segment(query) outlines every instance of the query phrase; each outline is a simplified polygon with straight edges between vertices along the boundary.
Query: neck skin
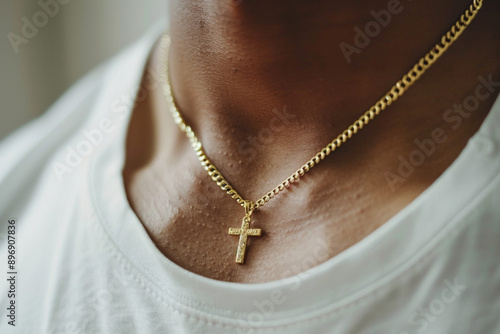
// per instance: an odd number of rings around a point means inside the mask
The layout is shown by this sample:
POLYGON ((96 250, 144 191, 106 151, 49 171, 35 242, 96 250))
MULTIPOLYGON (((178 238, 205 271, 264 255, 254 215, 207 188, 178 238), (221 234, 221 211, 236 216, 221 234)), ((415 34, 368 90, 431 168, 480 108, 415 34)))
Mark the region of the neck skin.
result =
POLYGON ((173 42, 170 63, 176 98, 184 114, 203 132, 202 124, 207 124, 211 117, 217 116, 235 122, 245 130, 254 131, 266 126, 272 109, 287 106, 297 115, 302 123, 321 128, 325 127, 325 122, 338 124, 340 129, 370 106, 432 46, 470 4, 471 0, 420 1, 417 5, 406 1, 395 8, 399 14, 391 15, 391 23, 385 28, 358 54, 351 54, 348 61, 340 47, 341 42, 354 46, 355 27, 363 29, 368 21, 375 21, 370 11, 387 11, 387 4, 400 1, 375 0, 359 2, 320 0, 311 1, 299 0, 259 0, 187 1, 177 0, 172 4, 171 33, 173 42))
MULTIPOLYGON (((472 0, 421 1, 417 2, 377 0, 358 2, 322 0, 309 1, 299 0, 188 1, 174 0, 171 9, 171 32, 172 42, 169 63, 174 96, 181 112, 195 131, 217 166, 225 163, 219 156, 225 151, 234 152, 238 161, 270 166, 269 161, 290 161, 289 143, 294 142, 294 157, 292 172, 341 132, 374 103, 423 56, 450 27, 470 4, 472 0), (389 4, 393 4, 390 23, 358 53, 349 54, 350 64, 340 46, 344 42, 354 46, 355 27, 365 30, 366 23, 375 20, 370 11, 387 12, 389 4), (290 115, 286 124, 286 131, 268 131, 277 110, 290 115)), ((427 90, 412 87, 405 96, 388 109, 398 120, 377 121, 377 131, 386 132, 388 138, 399 138, 403 145, 409 129, 409 145, 415 137, 415 121, 422 122, 422 113, 413 115, 409 110, 413 104, 424 108, 428 95, 427 90)), ((443 85, 455 84, 458 89, 467 90, 469 86, 462 86, 451 78, 458 75, 455 65, 465 70, 478 65, 469 61, 465 64, 449 56, 441 58, 433 67, 441 67, 426 78, 442 91, 444 109, 456 99, 447 100, 443 85)), ((456 41, 463 44, 446 53, 472 55, 474 46, 485 43, 469 32, 456 41)), ((483 24, 488 23, 488 5, 494 5, 486 2, 479 16, 483 24)), ((256 195, 269 189, 249 190, 251 195, 256 195)), ((470 77, 469 84, 477 81, 474 72, 470 77)), ((434 107, 429 112, 441 115, 434 107)))

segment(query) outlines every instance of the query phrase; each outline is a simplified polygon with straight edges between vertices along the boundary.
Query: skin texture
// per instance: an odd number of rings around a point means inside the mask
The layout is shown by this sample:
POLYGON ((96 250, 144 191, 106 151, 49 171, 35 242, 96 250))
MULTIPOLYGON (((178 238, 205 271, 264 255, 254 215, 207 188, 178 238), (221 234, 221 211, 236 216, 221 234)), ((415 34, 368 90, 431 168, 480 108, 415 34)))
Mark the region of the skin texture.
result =
MULTIPOLYGON (((127 158, 123 175, 130 204, 160 251, 178 265, 197 274, 218 280, 246 283, 266 282, 291 276, 326 261, 364 238, 390 219, 431 185, 456 158, 487 115, 497 93, 491 95, 455 129, 443 120, 444 112, 474 93, 478 76, 491 74, 500 82, 500 3, 486 0, 483 8, 471 26, 434 66, 404 95, 371 123, 284 193, 277 196, 252 216, 252 226, 264 229, 263 237, 251 237, 244 266, 233 263, 238 237, 227 235, 228 227, 240 227, 244 211, 237 203, 219 189, 202 168, 186 138, 172 121, 160 88, 150 89, 134 110, 127 139, 127 158), (411 175, 391 188, 386 181, 385 172, 397 173, 400 155, 407 158, 416 147, 413 140, 429 138, 435 128, 443 128, 447 139, 411 175)), ((171 3, 171 28, 172 44, 168 61, 174 96, 181 112, 202 142, 209 157, 234 187, 246 198, 255 200, 286 178, 342 131, 384 94, 449 28, 472 1, 465 0, 402 2, 404 9, 348 64, 339 46, 342 41, 353 45, 354 27, 362 27, 373 18, 369 11, 387 9, 387 1, 324 1, 246 0, 242 1, 176 0, 171 3), (282 110, 295 117, 277 123, 273 109, 282 110), (257 141, 251 142, 260 132, 267 144, 257 141)), ((155 49, 148 65, 155 71, 163 60, 155 49)))

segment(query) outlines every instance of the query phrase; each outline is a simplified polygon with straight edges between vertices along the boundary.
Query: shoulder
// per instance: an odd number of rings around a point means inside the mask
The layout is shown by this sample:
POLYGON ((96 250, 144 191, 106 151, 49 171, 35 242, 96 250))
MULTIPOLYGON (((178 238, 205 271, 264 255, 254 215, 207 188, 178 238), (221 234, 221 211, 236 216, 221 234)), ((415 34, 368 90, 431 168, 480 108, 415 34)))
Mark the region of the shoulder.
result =
POLYGON ((85 131, 101 127, 107 128, 112 127, 111 121, 125 119, 133 103, 133 97, 136 93, 148 55, 154 43, 164 29, 163 25, 157 24, 140 39, 94 69, 79 80, 62 95, 43 115, 14 132, 0 143, 0 154, 2 161, 0 168, 0 185, 4 185, 7 180, 14 178, 19 181, 18 186, 22 185, 22 179, 34 173, 38 174, 54 160, 54 156, 60 153, 67 146, 85 136, 85 131))

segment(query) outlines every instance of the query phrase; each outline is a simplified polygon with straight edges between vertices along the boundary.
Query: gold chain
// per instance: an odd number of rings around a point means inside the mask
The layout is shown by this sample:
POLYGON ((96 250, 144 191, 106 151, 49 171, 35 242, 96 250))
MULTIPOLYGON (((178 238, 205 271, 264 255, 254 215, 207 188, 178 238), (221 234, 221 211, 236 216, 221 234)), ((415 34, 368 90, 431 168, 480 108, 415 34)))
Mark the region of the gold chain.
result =
MULTIPOLYGON (((483 0, 474 0, 461 17, 431 50, 423 57, 378 101, 351 125, 289 177, 259 199, 252 204, 254 211, 264 205, 272 198, 292 184, 344 143, 372 120, 377 115, 384 110, 406 92, 420 77, 448 48, 463 32, 474 18, 482 6, 483 0)), ((185 132, 202 165, 207 171, 210 177, 216 182, 219 187, 244 207, 247 202, 229 183, 206 155, 202 145, 189 125, 187 125, 177 108, 173 98, 169 81, 166 57, 167 51, 170 44, 170 38, 166 33, 159 43, 163 54, 164 66, 161 74, 164 85, 163 89, 171 112, 175 121, 183 132, 185 132)))

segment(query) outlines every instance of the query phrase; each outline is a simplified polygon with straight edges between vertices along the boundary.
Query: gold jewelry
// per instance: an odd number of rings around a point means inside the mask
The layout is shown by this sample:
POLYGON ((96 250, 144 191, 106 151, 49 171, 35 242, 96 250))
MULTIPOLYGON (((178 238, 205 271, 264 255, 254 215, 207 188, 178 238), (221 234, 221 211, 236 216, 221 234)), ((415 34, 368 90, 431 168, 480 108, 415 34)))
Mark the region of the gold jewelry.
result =
POLYGON ((432 49, 407 73, 377 102, 358 119, 293 174, 255 202, 245 199, 232 187, 206 155, 201 143, 196 136, 190 126, 186 124, 175 104, 172 94, 168 76, 167 59, 168 48, 170 44, 170 37, 165 34, 160 41, 160 46, 164 60, 164 67, 161 74, 164 85, 163 89, 171 112, 175 122, 188 137, 202 165, 219 187, 245 208, 245 214, 240 228, 229 228, 228 235, 240 235, 235 262, 243 264, 248 236, 261 236, 261 229, 249 229, 251 214, 264 205, 272 198, 292 184, 332 152, 339 147, 366 125, 377 115, 384 110, 406 92, 413 83, 417 81, 420 77, 448 48, 462 33, 474 18, 481 7, 483 0, 475 0, 460 18, 432 49))

